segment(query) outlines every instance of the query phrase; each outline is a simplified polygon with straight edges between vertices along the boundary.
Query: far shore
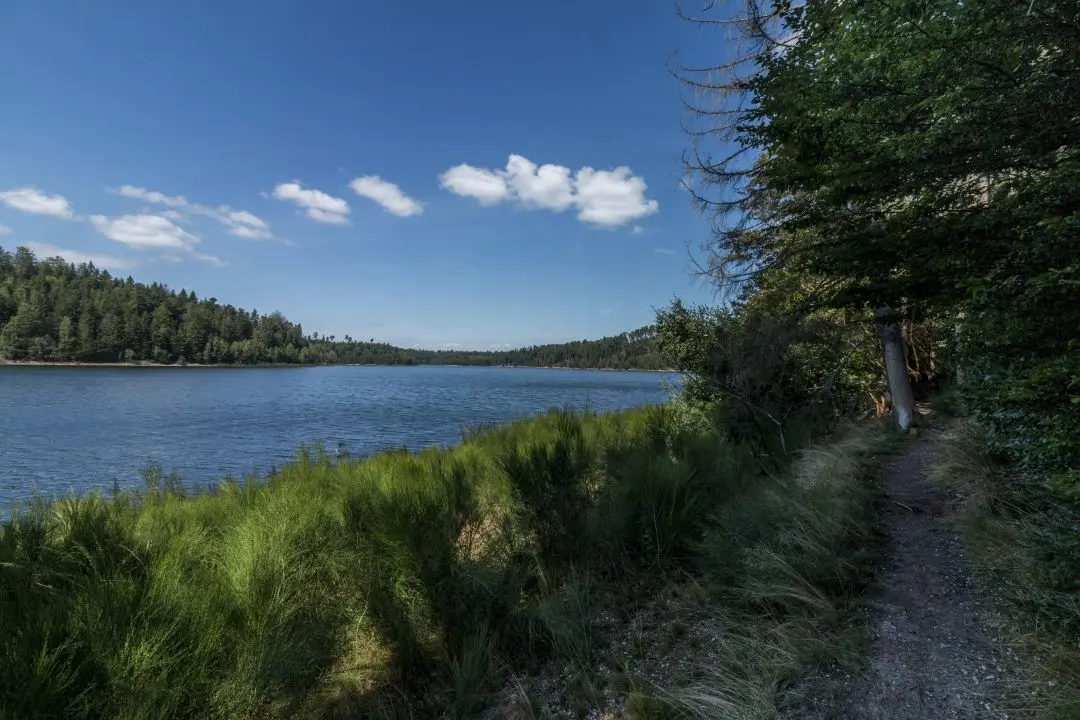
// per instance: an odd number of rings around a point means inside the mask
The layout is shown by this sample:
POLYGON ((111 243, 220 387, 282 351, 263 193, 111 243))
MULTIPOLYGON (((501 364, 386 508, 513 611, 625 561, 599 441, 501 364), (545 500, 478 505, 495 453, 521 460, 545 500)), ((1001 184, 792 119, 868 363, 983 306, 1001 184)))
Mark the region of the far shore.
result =
POLYGON ((628 372, 677 373, 675 369, 605 368, 584 368, 561 366, 536 366, 524 365, 508 366, 473 364, 416 363, 410 365, 405 363, 391 364, 364 364, 348 363, 326 364, 273 363, 251 365, 229 364, 177 363, 158 363, 150 361, 118 362, 50 361, 30 360, 20 361, 0 359, 0 367, 74 367, 97 368, 173 368, 177 369, 198 368, 222 368, 229 369, 339 367, 345 366, 354 367, 464 367, 519 369, 539 369, 628 372))

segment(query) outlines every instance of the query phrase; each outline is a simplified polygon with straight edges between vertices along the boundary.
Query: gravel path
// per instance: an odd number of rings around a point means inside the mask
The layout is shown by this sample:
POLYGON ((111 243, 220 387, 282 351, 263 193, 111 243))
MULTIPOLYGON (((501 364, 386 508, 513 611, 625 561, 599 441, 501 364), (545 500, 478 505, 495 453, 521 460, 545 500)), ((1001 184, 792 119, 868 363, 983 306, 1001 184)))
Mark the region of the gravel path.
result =
POLYGON ((884 563, 877 578, 879 590, 872 599, 866 617, 869 646, 862 671, 855 677, 839 674, 813 676, 798 692, 800 709, 787 717, 844 720, 923 720, 1016 718, 1022 716, 1003 707, 1004 692, 1020 678, 1020 664, 991 627, 992 603, 975 583, 954 515, 957 510, 955 500, 928 484, 924 476, 935 452, 934 431, 925 432, 882 469, 881 511, 886 543, 884 563))

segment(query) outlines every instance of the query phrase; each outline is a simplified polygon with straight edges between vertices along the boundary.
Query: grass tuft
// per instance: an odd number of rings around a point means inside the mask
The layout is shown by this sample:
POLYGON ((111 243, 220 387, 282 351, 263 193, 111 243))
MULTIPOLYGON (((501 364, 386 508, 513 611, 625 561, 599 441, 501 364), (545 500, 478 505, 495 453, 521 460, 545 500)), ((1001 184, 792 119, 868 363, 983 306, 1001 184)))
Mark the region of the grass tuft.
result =
POLYGON ((994 461, 984 453, 985 435, 980 425, 968 419, 956 419, 948 427, 929 478, 959 496, 964 503, 963 529, 977 566, 1006 608, 1008 616, 1002 624, 1013 642, 1036 670, 1034 682, 1026 680, 1009 690, 1018 707, 1035 708, 1039 717, 1064 719, 1080 716, 1080 532, 1080 507, 1047 487, 994 461))

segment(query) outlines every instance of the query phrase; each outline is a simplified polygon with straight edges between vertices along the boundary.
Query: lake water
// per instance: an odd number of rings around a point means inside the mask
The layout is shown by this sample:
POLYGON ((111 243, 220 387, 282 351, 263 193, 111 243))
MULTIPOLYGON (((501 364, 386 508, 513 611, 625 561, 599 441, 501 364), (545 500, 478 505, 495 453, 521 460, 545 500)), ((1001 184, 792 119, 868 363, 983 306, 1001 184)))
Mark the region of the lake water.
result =
POLYGON ((39 493, 47 496, 114 486, 141 486, 140 472, 152 464, 179 473, 185 484, 205 485, 229 475, 266 471, 289 460, 300 444, 320 441, 332 452, 343 442, 353 457, 404 444, 411 449, 457 443, 463 426, 503 422, 565 405, 605 412, 666 400, 665 374, 653 373, 469 367, 329 367, 280 369, 0 367, 0 515, 6 515, 11 502, 39 493))

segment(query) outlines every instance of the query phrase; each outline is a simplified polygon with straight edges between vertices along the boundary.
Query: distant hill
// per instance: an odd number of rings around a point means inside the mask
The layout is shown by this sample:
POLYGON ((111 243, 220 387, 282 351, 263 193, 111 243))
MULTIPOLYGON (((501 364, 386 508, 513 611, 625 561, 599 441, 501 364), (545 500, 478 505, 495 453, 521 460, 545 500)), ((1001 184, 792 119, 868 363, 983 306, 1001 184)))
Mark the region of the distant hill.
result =
POLYGON ((29 249, 18 247, 13 254, 0 247, 0 359, 22 361, 140 362, 248 365, 267 364, 438 364, 534 366, 627 369, 663 369, 666 365, 655 344, 655 328, 651 326, 610 337, 495 352, 415 350, 382 343, 304 335, 302 328, 279 313, 264 315, 220 303, 216 298, 199 299, 194 292, 176 292, 158 283, 147 285, 116 277, 90 264, 72 265, 60 258, 38 260, 29 249))

